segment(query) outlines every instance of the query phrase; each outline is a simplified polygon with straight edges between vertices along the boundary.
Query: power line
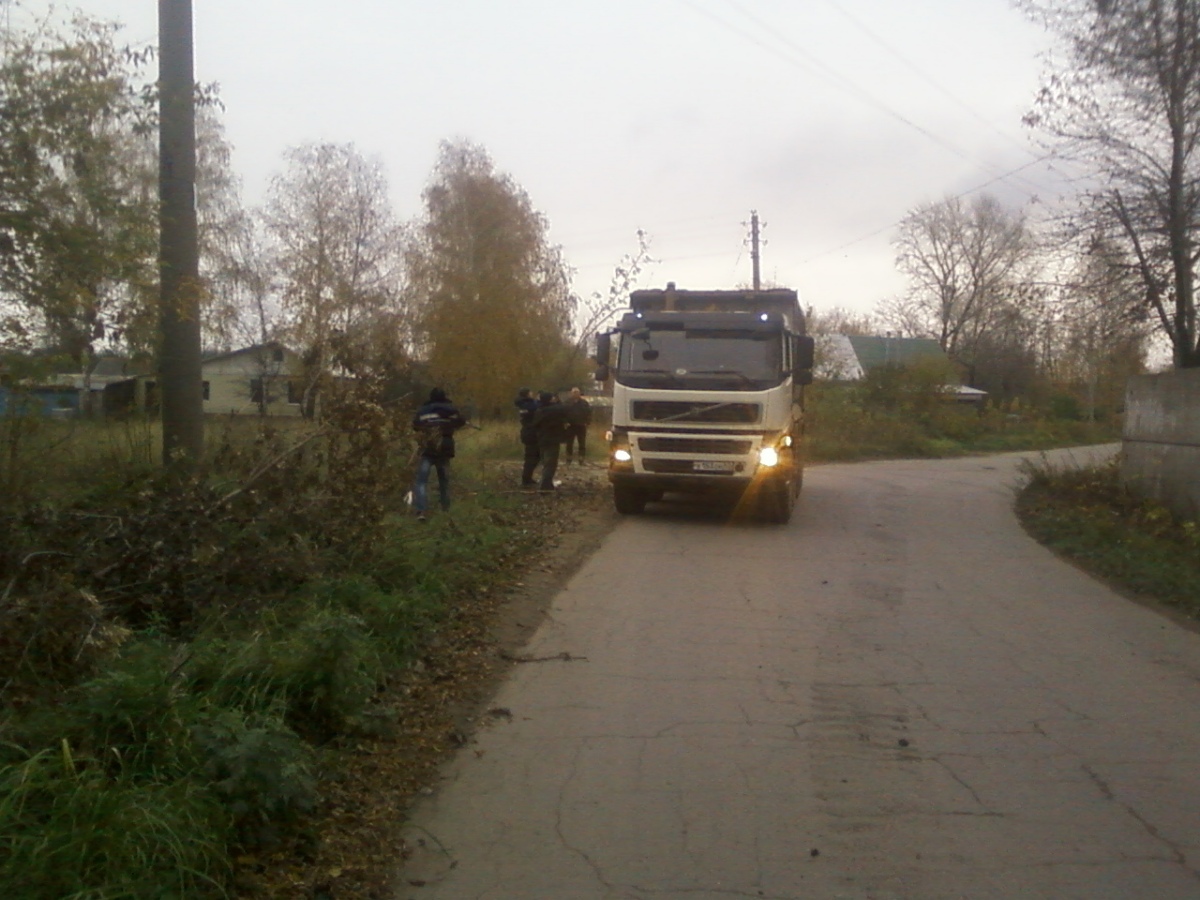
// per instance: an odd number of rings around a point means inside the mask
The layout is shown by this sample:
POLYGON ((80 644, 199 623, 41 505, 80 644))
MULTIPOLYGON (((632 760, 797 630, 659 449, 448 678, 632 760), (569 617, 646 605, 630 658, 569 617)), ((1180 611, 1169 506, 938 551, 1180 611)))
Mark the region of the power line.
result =
POLYGON ((996 127, 994 123, 979 114, 975 108, 961 99, 905 56, 898 50, 878 35, 859 19, 847 10, 836 0, 824 0, 828 5, 845 18, 856 28, 929 85, 994 133, 1031 156, 1037 155, 1024 143, 1019 141, 1010 134, 996 127))
MULTIPOLYGON (((989 163, 982 163, 942 136, 922 126, 890 106, 783 35, 781 30, 772 27, 735 0, 725 1, 785 49, 765 42, 752 33, 698 5, 692 0, 680 0, 691 10, 715 22, 721 27, 758 46, 795 68, 830 82, 839 89, 880 112, 898 121, 959 158, 974 165, 995 171, 996 167, 989 163)), ((1016 188, 1032 198, 1037 195, 1037 190, 1014 184, 1016 188)))
MULTIPOLYGON (((900 225, 903 220, 899 220, 883 226, 828 250, 816 253, 799 261, 802 265, 817 259, 834 254, 878 235, 900 225)), ((993 178, 986 182, 946 198, 950 200, 960 199, 987 188, 999 181, 1030 167, 1054 158, 1054 154, 1048 154, 1042 157, 1030 161, 1021 166, 993 178)))
MULTIPOLYGON (((844 89, 871 105, 903 123, 965 161, 996 171, 997 167, 993 164, 980 161, 940 135, 916 123, 814 56, 803 48, 784 36, 781 29, 774 28, 750 11, 738 0, 726 0, 729 4, 755 23, 767 33, 777 37, 785 46, 807 58, 827 74, 836 83, 840 83, 844 89)), ((1025 181, 1030 187, 1022 188, 1018 185, 1014 185, 1032 198, 1036 196, 1037 186, 1025 181)))

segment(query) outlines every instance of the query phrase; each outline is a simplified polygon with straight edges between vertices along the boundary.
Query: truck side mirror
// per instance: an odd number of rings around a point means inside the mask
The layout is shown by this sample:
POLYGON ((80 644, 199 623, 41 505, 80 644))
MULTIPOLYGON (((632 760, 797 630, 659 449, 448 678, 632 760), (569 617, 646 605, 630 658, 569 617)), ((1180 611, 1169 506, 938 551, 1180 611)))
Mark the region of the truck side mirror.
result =
POLYGON ((593 377, 598 382, 606 382, 610 376, 609 360, 611 353, 611 334, 606 332, 596 334, 596 350, 594 360, 598 365, 593 377))
POLYGON ((793 338, 793 376, 795 384, 806 385, 813 383, 813 371, 815 360, 815 341, 812 336, 804 335, 798 335, 793 338))

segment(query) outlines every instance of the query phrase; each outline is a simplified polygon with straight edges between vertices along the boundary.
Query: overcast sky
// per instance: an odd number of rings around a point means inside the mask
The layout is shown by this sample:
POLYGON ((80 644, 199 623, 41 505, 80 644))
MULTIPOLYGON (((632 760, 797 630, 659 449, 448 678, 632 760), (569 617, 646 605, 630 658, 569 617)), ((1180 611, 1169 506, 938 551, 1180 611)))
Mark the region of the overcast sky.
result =
MULTIPOLYGON (((643 287, 729 288, 751 281, 748 224, 753 209, 763 222, 762 278, 800 291, 804 304, 869 311, 880 299, 903 291, 890 244, 897 223, 914 206, 985 187, 1013 206, 1054 199, 1055 180, 1020 121, 1038 90, 1048 38, 1003 0, 339 0, 193 0, 197 80, 219 83, 228 134, 248 205, 259 204, 286 148, 310 141, 349 143, 384 162, 397 215, 415 217, 442 139, 467 139, 486 148, 497 166, 524 187, 575 271, 576 293, 606 292, 615 263, 636 247, 636 230, 646 230, 656 262, 642 278, 643 287)), ((79 0, 54 5, 124 22, 130 43, 157 41, 156 0, 79 0)), ((51 5, 40 0, 0 0, 12 27, 51 5)))

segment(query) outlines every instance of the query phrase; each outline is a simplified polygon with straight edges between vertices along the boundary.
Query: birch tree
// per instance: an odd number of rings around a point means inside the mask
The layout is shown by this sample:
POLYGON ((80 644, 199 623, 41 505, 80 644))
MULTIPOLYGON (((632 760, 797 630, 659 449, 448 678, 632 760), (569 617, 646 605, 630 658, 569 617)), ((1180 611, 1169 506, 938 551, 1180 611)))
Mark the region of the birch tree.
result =
POLYGON ((421 348, 432 377, 489 414, 508 410, 516 388, 522 384, 558 387, 540 382, 559 370, 572 353, 571 318, 575 303, 561 249, 549 241, 547 219, 534 208, 526 192, 508 175, 498 172, 485 150, 471 143, 443 143, 430 185, 424 190, 424 216, 414 227, 407 255, 408 273, 419 312, 421 348))
POLYGON ((142 334, 151 318, 138 313, 137 303, 156 280, 155 260, 157 251, 155 182, 139 151, 153 128, 153 109, 144 102, 142 68, 147 55, 118 43, 119 26, 77 15, 63 34, 47 23, 8 41, 0 68, 0 290, 11 316, 42 341, 59 348, 85 367, 96 343, 120 334, 146 346, 153 342, 153 332, 142 334))
POLYGON ((380 163, 363 157, 354 146, 320 143, 304 145, 286 152, 286 170, 272 181, 262 220, 274 244, 274 267, 279 279, 284 331, 308 360, 304 406, 312 410, 328 371, 334 338, 357 332, 382 319, 392 322, 401 300, 402 268, 402 232, 390 207, 387 182, 380 163))

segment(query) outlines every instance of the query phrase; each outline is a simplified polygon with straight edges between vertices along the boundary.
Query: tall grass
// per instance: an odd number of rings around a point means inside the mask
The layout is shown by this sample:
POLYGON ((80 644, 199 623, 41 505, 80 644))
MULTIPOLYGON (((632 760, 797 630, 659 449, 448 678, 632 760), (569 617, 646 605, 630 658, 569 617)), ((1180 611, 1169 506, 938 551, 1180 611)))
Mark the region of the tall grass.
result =
POLYGON ((452 516, 435 515, 422 526, 407 515, 402 497, 412 477, 408 421, 362 402, 339 412, 334 428, 317 429, 304 421, 210 420, 209 466, 195 483, 182 485, 157 477, 158 427, 146 421, 51 423, 0 435, 11 451, 2 474, 21 489, 0 504, 0 894, 26 898, 202 897, 223 895, 238 848, 273 844, 315 807, 314 748, 338 735, 376 732, 387 725, 372 707, 382 682, 413 663, 459 605, 494 577, 495 561, 522 552, 530 536, 514 498, 494 489, 493 461, 521 453, 514 422, 460 432, 452 516))
POLYGON ((227 813, 211 790, 196 780, 139 780, 108 775, 96 761, 74 759, 66 742, 59 751, 43 750, 26 760, 0 767, 0 886, 8 898, 87 898, 91 900, 162 897, 197 898, 223 896, 229 869, 226 848, 230 836, 227 813))

